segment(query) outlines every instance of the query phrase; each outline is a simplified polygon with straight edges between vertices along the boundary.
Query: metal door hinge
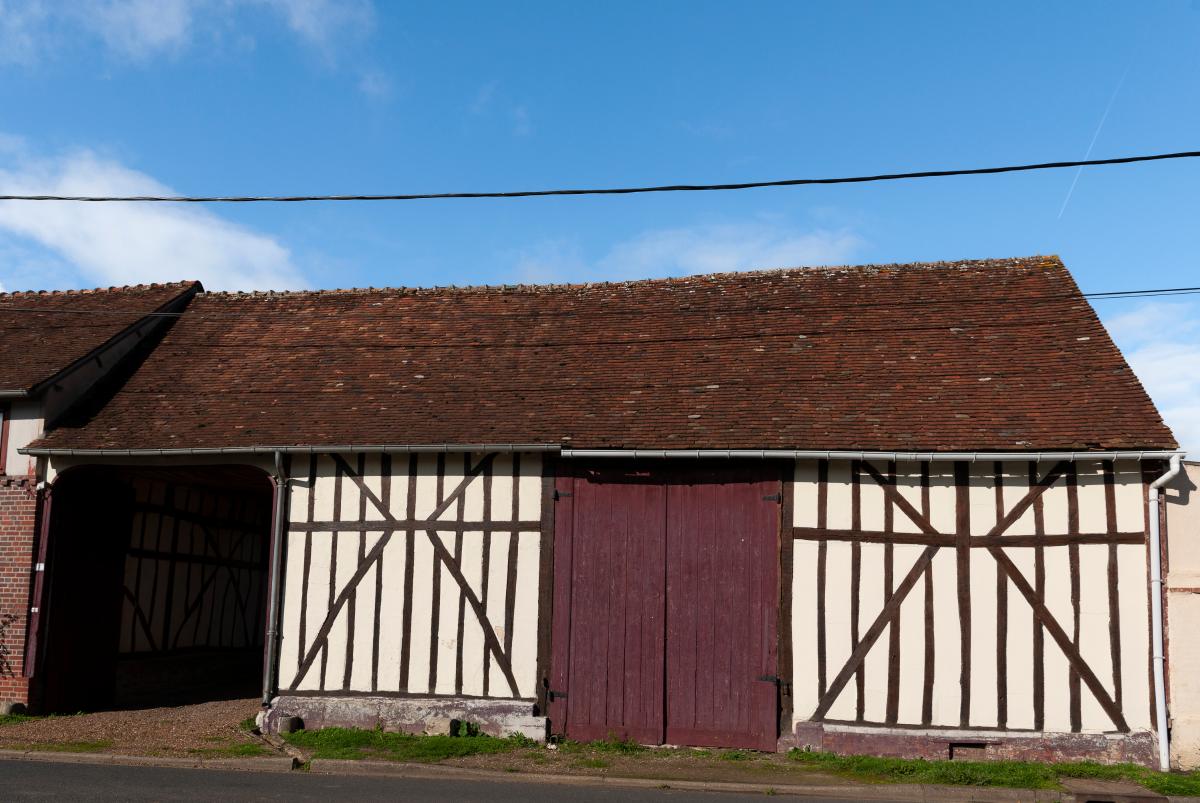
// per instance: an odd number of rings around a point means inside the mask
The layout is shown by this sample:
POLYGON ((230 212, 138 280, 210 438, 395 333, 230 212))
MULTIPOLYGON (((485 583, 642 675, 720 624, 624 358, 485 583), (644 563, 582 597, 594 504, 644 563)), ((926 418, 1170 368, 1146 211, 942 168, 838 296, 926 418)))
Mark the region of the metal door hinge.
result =
POLYGON ((555 488, 553 495, 553 500, 558 501, 563 498, 567 498, 572 497, 573 494, 570 492, 561 492, 555 488))
POLYGON ((783 696, 791 696, 791 683, 784 680, 778 676, 774 675, 761 675, 756 680, 763 682, 769 682, 775 684, 783 696))
POLYGON ((45 572, 45 563, 41 562, 37 562, 35 566, 35 572, 45 572))
POLYGON ((568 697, 567 693, 553 690, 548 690, 548 700, 552 702, 559 698, 564 699, 568 697))
POLYGON ((766 501, 781 503, 782 499, 782 495, 777 493, 777 494, 763 496, 763 500, 766 501))

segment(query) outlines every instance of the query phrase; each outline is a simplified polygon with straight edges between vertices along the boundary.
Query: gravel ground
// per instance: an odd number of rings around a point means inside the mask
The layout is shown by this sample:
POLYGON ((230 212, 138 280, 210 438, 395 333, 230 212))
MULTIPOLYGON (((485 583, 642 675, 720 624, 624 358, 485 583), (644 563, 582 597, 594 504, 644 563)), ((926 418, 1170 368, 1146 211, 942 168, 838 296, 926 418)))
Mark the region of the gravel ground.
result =
POLYGON ((43 749, 78 750, 95 752, 149 755, 193 755, 198 752, 217 751, 258 740, 239 729, 239 723, 260 711, 260 700, 243 699, 164 708, 113 711, 49 717, 0 726, 0 750, 35 746, 43 749))

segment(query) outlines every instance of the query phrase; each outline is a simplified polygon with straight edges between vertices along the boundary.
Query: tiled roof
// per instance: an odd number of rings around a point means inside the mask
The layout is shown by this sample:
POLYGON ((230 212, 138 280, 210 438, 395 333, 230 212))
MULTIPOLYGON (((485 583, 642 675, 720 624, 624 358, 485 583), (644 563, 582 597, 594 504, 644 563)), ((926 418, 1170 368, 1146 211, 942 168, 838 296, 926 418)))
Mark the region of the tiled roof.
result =
POLYGON ((56 430, 38 445, 83 448, 130 448, 519 443, 618 448, 759 448, 945 450, 1173 448, 1172 435, 1062 263, 1054 256, 950 263, 783 270, 585 285, 200 295, 126 387, 89 424, 56 430))
POLYGON ((0 391, 25 391, 50 378, 136 323, 148 312, 156 311, 198 284, 194 281, 73 291, 0 293, 0 391))

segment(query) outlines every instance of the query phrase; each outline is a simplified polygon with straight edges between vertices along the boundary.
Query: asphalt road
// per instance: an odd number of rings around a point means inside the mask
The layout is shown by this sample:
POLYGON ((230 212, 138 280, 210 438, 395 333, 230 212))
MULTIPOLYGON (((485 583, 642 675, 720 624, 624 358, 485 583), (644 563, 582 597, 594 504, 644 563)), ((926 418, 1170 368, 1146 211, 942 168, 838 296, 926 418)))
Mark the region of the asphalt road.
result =
MULTIPOLYGON (((668 801, 701 800, 716 803, 763 802, 764 794, 701 793, 676 790, 574 786, 535 782, 462 780, 445 778, 430 779, 335 776, 306 773, 246 772, 180 768, 136 767, 11 760, 0 760, 0 799, 7 801, 47 800, 132 801, 213 800, 229 801, 258 800, 321 801, 325 803, 342 800, 369 801, 476 801, 492 803, 569 800, 580 803, 664 803, 668 801)), ((808 802, 821 798, 802 798, 808 802)))

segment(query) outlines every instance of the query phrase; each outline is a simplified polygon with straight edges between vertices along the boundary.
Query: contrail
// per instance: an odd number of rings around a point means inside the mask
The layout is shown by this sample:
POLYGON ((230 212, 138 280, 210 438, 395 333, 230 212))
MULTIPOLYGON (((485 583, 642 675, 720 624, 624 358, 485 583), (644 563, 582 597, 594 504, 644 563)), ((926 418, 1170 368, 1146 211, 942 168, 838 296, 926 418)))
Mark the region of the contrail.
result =
MULTIPOLYGON (((1127 76, 1130 68, 1127 66, 1109 100, 1088 147, 1083 161, 1087 161, 1090 157, 1095 144, 1127 76)), ((1058 219, 1061 219, 1070 201, 1082 171, 1082 167, 1078 167, 1069 189, 1058 214, 1058 219)))

